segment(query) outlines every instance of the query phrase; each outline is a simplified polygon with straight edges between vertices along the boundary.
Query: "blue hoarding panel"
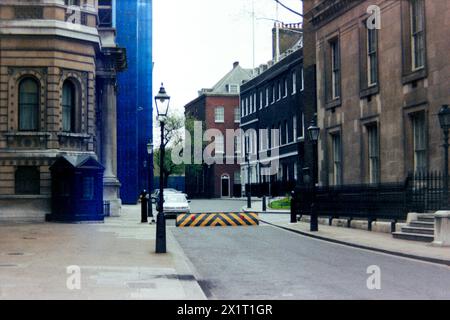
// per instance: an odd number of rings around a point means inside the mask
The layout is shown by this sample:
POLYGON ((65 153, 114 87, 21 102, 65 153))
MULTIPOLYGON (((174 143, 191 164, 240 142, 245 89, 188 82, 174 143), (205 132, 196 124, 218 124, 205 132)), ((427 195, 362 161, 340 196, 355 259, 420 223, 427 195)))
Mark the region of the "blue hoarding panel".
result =
POLYGON ((121 199, 124 204, 136 204, 141 189, 147 188, 148 169, 146 144, 152 137, 152 18, 152 0, 121 0, 115 2, 115 14, 114 21, 117 32, 117 42, 120 47, 125 47, 127 51, 128 69, 118 76, 117 119, 118 137, 118 177, 122 185, 121 190, 121 199))

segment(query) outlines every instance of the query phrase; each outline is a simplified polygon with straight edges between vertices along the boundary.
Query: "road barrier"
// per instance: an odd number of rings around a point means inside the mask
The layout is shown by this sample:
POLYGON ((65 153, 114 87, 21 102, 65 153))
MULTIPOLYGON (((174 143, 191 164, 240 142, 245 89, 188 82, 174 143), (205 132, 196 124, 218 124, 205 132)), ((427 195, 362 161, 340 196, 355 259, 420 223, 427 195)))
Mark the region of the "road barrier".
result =
POLYGON ((177 227, 210 227, 223 226, 221 227, 232 226, 234 227, 239 226, 254 226, 259 225, 259 219, 257 213, 235 213, 229 212, 227 213, 203 213, 181 214, 177 215, 176 224, 177 227))

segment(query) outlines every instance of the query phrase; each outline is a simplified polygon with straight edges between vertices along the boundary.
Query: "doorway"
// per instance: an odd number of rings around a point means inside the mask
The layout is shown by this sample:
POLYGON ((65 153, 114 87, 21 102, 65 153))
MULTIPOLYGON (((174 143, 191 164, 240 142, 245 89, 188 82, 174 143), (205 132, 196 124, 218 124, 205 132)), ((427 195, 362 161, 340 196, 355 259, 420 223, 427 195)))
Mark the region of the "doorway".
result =
POLYGON ((230 179, 229 175, 222 175, 221 180, 221 197, 230 197, 230 179))

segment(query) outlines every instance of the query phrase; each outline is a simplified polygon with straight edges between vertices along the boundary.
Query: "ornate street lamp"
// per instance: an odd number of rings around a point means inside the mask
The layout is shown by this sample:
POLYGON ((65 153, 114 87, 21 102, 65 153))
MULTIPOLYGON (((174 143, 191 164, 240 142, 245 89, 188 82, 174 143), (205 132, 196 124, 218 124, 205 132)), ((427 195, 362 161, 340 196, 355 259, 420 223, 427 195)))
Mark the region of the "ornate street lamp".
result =
POLYGON ((167 117, 169 105, 170 103, 170 96, 167 94, 165 89, 162 83, 159 91, 155 98, 158 120, 163 121, 165 121, 166 116, 167 117))
POLYGON ((170 97, 167 93, 162 83, 161 87, 158 93, 155 97, 155 102, 157 110, 157 117, 160 122, 161 132, 160 159, 160 187, 159 200, 157 220, 156 237, 156 253, 166 253, 166 228, 165 217, 163 209, 164 197, 163 193, 164 185, 164 177, 163 173, 164 165, 164 154, 165 150, 164 135, 164 129, 165 121, 167 117, 170 101, 170 97))
POLYGON ((153 214, 153 203, 151 197, 152 186, 153 178, 152 180, 153 166, 153 142, 149 141, 147 144, 147 152, 149 157, 148 164, 148 191, 149 197, 148 208, 148 212, 147 216, 152 218, 151 219, 151 223, 154 223, 155 221, 153 214))
POLYGON ((313 169, 311 177, 312 179, 312 193, 311 214, 310 227, 310 231, 318 231, 318 218, 315 201, 316 196, 315 174, 317 171, 317 159, 316 150, 317 144, 320 134, 320 128, 316 124, 316 119, 312 119, 310 125, 307 129, 309 139, 312 143, 313 147, 313 169))
POLYGON ((449 159, 448 155, 449 141, 450 119, 450 110, 448 105, 443 105, 440 110, 438 114, 439 122, 444 134, 444 142, 443 146, 444 152, 444 182, 444 208, 448 208, 448 191, 449 183, 448 179, 449 171, 448 167, 449 165, 449 159))

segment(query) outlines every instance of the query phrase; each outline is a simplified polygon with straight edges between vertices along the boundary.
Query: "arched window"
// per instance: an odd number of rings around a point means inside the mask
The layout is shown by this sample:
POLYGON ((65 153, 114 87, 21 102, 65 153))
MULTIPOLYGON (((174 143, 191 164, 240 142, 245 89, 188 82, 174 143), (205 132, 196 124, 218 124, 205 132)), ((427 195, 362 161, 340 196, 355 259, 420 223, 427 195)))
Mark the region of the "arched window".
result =
POLYGON ((75 88, 74 84, 70 81, 66 80, 63 85, 62 100, 62 127, 63 131, 68 132, 74 132, 75 130, 75 88))
POLYGON ((39 86, 37 81, 32 78, 25 78, 20 82, 19 87, 19 130, 26 131, 37 131, 39 122, 39 86))

